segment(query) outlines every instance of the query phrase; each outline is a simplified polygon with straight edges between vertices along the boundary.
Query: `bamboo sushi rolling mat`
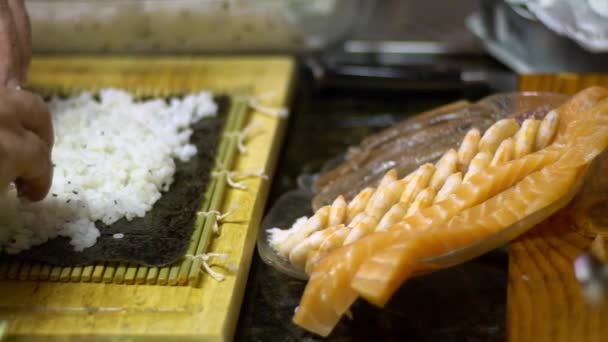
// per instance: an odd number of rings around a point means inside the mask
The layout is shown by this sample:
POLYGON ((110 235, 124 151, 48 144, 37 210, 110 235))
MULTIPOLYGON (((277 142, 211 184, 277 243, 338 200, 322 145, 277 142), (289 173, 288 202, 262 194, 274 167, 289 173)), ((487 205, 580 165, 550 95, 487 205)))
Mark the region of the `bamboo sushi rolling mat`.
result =
MULTIPOLYGON (((221 341, 231 340, 237 322, 259 224, 262 216, 270 182, 259 176, 244 180, 245 190, 228 187, 225 178, 213 176, 201 206, 202 211, 232 212, 228 220, 220 222, 221 234, 213 237, 210 233, 218 218, 214 214, 199 216, 188 252, 195 255, 207 252, 225 253, 229 256, 225 263, 236 269, 228 273, 224 281, 217 281, 201 271, 201 260, 187 258, 172 266, 158 268, 110 263, 81 267, 52 267, 35 263, 0 262, 0 330, 8 337, 45 340, 52 339, 70 340, 126 338, 148 340, 198 340, 221 341)), ((237 138, 224 134, 220 141, 216 164, 228 165, 230 171, 273 174, 286 123, 284 118, 276 117, 252 108, 250 100, 255 99, 268 108, 287 107, 295 69, 293 60, 286 57, 123 58, 55 56, 33 58, 28 86, 46 93, 70 94, 84 90, 94 91, 104 87, 118 87, 144 97, 164 97, 206 90, 231 96, 224 132, 236 132, 253 122, 261 133, 247 141, 247 153, 237 153, 237 138)))
MULTIPOLYGON (((573 262, 576 257, 589 249, 592 239, 584 235, 582 227, 557 217, 557 219, 545 221, 510 245, 507 315, 507 337, 509 342, 567 342, 608 341, 608 307, 592 308, 586 304, 581 289, 574 275, 573 262)), ((521 75, 518 89, 529 91, 553 91, 572 95, 580 90, 593 85, 608 87, 608 75, 596 75, 559 74, 555 75, 521 75)), ((562 210, 572 210, 571 206, 562 210)), ((607 193, 604 201, 608 201, 607 193)))

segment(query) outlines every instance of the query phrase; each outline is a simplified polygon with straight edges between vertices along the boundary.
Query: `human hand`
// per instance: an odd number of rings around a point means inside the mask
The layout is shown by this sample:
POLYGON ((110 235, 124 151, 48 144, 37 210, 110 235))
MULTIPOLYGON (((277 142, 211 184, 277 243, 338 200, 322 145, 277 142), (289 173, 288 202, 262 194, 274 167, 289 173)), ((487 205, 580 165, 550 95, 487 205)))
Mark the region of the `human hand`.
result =
POLYGON ((27 73, 31 57, 31 33, 29 19, 25 7, 24 0, 0 0, 0 86, 5 86, 13 88, 17 88, 24 84, 27 79, 27 73))
POLYGON ((50 114, 45 103, 41 97, 27 91, 0 87, 0 189, 4 188, 10 183, 14 181, 17 187, 19 194, 31 200, 35 201, 43 199, 48 192, 51 185, 52 175, 51 150, 54 138, 50 114))

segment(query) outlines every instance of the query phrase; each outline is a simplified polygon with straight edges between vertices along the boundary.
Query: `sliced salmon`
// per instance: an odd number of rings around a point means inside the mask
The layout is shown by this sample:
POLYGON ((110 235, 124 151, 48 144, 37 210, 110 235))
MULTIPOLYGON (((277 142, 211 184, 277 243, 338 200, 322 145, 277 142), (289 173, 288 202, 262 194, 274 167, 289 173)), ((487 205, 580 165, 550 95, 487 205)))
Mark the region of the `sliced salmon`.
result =
POLYGON ((491 167, 478 173, 466 182, 458 186, 448 199, 420 211, 415 215, 406 218, 386 232, 376 232, 350 244, 337 249, 327 255, 312 267, 307 267, 310 278, 298 309, 294 317, 294 323, 323 336, 327 335, 358 296, 350 287, 350 283, 361 264, 380 251, 389 247, 397 240, 406 240, 431 227, 442 224, 462 210, 477 204, 492 194, 512 185, 531 172, 541 169, 549 163, 556 160, 563 151, 558 148, 548 148, 517 160, 512 161, 499 167, 491 167), (505 167, 512 171, 504 171, 505 167))
MULTIPOLYGON (((513 187, 478 205, 463 211, 444 225, 430 229, 413 237, 397 238, 391 246, 374 255, 362 264, 351 283, 351 287, 370 302, 383 307, 392 295, 410 275, 420 267, 419 260, 443 254, 480 240, 498 231, 547 206, 561 197, 575 184, 582 168, 565 168, 557 162, 530 175, 513 187)), ((549 214, 541 218, 546 218, 549 214)))
POLYGON ((436 256, 466 246, 503 229, 531 214, 536 213, 561 197, 577 183, 591 160, 605 149, 608 144, 608 100, 600 101, 608 92, 600 88, 593 88, 574 97, 566 104, 558 109, 566 118, 559 121, 560 129, 553 144, 527 156, 485 169, 457 186, 448 198, 407 217, 386 231, 376 232, 330 253, 313 266, 310 279, 294 318, 294 322, 306 329, 324 336, 328 335, 340 319, 360 294, 377 305, 384 305, 396 289, 414 272, 421 268, 420 259, 436 256), (576 110, 584 110, 595 105, 590 111, 571 113, 576 110), (570 102, 579 103, 576 107, 570 102))
POLYGON ((564 152, 560 158, 550 165, 525 177, 521 182, 476 206, 464 210, 443 225, 434 226, 430 229, 414 236, 401 234, 394 242, 392 246, 380 251, 364 263, 353 280, 352 286, 369 301, 382 306, 416 267, 417 260, 441 254, 480 240, 503 228, 507 227, 566 195, 580 177, 581 171, 608 146, 608 100, 602 100, 597 106, 587 111, 583 118, 574 121, 562 132, 569 144, 560 146, 564 152))
POLYGON ((565 130, 569 123, 580 118, 580 113, 593 107, 608 96, 608 89, 596 86, 585 89, 579 92, 557 109, 560 119, 557 134, 559 137, 565 130))
POLYGON ((384 246, 389 246, 398 234, 397 230, 390 232, 378 232, 367 236, 355 243, 338 248, 324 258, 314 267, 302 298, 293 318, 294 323, 310 331, 323 336, 327 336, 352 304, 358 297, 357 292, 350 288, 350 284, 352 277, 358 269, 359 265, 384 246))

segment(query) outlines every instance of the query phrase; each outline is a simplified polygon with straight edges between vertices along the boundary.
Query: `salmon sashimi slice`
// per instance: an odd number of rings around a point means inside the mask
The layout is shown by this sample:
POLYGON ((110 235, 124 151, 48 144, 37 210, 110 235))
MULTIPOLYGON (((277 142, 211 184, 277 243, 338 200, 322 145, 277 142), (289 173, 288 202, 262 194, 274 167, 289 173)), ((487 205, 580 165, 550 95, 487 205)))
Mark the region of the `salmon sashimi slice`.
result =
POLYGON ((352 277, 362 263, 381 248, 389 246, 398 234, 397 230, 389 232, 377 232, 363 238, 355 243, 343 246, 335 250, 320 261, 311 273, 304 293, 293 319, 294 323, 310 331, 323 336, 329 335, 342 316, 358 297, 357 292, 350 288, 350 284, 352 277))
POLYGON ((557 135, 562 136, 570 122, 580 119, 580 113, 590 109, 606 98, 608 97, 608 89, 601 87, 591 87, 577 93, 555 111, 559 112, 560 121, 558 125, 557 135))
POLYGON ((306 274, 310 274, 320 260, 326 255, 337 248, 336 246, 342 246, 346 238, 349 234, 352 229, 346 226, 342 226, 337 229, 329 234, 321 243, 318 248, 311 249, 308 253, 306 258, 305 269, 306 274))
POLYGON ((311 251, 318 250, 322 243, 330 236, 336 231, 346 226, 342 224, 320 230, 315 232, 304 239, 299 243, 291 250, 289 255, 289 259, 292 264, 297 266, 303 268, 307 258, 307 254, 311 251))
POLYGON ((528 155, 522 158, 510 161, 505 164, 489 167, 480 171, 467 180, 456 186, 448 198, 418 211, 412 215, 405 218, 395 225, 402 230, 402 234, 407 235, 420 231, 444 222, 460 211, 481 202, 518 182, 530 173, 541 169, 559 158, 563 151, 560 147, 551 147, 528 155))
POLYGON ((288 236, 282 244, 278 246, 278 253, 283 256, 287 257, 294 246, 314 232, 322 229, 327 226, 331 206, 325 206, 317 211, 313 216, 308 219, 304 225, 293 234, 288 236))

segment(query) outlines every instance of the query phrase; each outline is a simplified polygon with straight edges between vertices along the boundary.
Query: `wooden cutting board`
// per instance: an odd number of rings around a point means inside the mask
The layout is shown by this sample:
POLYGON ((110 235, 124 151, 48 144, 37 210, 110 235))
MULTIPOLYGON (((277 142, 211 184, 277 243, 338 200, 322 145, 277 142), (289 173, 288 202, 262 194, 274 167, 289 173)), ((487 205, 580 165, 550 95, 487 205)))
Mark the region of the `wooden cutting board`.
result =
MULTIPOLYGON (((573 262, 576 257, 589 249, 593 235, 584 230, 584 222, 569 219, 573 215, 586 214, 574 210, 581 210, 573 203, 553 217, 533 229, 510 245, 507 317, 507 326, 508 342, 567 342, 608 341, 608 307, 591 308, 585 301, 573 271, 573 262)), ((569 74, 558 74, 556 75, 524 75, 520 78, 519 89, 529 91, 551 91, 572 94, 592 85, 608 86, 608 74, 594 74, 583 75, 569 74)), ((602 201, 608 202, 608 192, 602 201)), ((608 212, 604 211, 604 215, 608 216, 608 212)))
MULTIPOLYGON (((232 339, 238 318, 258 229, 270 184, 269 180, 258 178, 245 179, 246 190, 234 189, 226 190, 222 212, 236 209, 221 227, 222 234, 212 240, 210 251, 229 254, 228 264, 237 268, 220 283, 205 274, 199 285, 175 286, 156 284, 120 284, 97 282, 71 282, 70 277, 61 278, 59 282, 0 279, 0 332, 11 338, 31 340, 116 340, 168 340, 227 341, 232 339)), ((277 108, 287 107, 296 63, 290 58, 278 57, 148 58, 66 57, 34 58, 31 69, 30 86, 40 89, 54 89, 71 92, 75 89, 93 90, 110 86, 124 88, 142 96, 166 96, 204 89, 219 93, 232 93, 240 89, 246 89, 265 106, 277 108)), ((249 109, 249 120, 257 122, 258 134, 247 142, 248 153, 237 155, 232 171, 257 171, 272 176, 286 124, 286 119, 267 115, 255 109, 249 109)))

